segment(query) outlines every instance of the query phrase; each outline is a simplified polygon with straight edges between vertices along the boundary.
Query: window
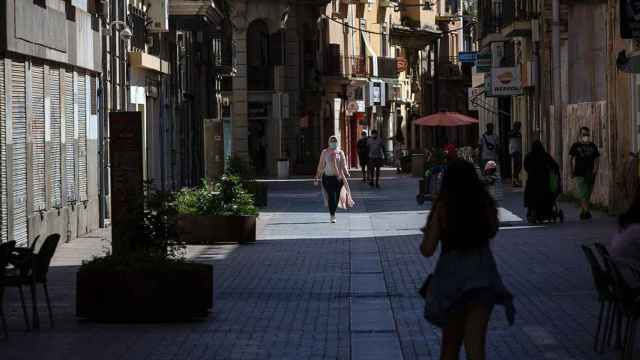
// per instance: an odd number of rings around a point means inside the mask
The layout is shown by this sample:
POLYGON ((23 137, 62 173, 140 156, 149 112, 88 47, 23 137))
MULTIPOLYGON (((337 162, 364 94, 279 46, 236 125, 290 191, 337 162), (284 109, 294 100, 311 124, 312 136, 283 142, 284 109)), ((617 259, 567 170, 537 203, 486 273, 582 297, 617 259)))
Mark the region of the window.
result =
POLYGON ((275 34, 270 37, 266 23, 261 20, 254 20, 249 26, 247 32, 247 68, 248 86, 249 90, 268 90, 273 88, 273 67, 274 61, 282 60, 281 47, 282 36, 275 34), (275 59, 271 59, 270 53, 273 53, 275 59), (279 44, 269 44, 272 42, 279 42, 279 44))
POLYGON ((46 9, 46 0, 35 0, 33 1, 34 5, 36 5, 46 9))

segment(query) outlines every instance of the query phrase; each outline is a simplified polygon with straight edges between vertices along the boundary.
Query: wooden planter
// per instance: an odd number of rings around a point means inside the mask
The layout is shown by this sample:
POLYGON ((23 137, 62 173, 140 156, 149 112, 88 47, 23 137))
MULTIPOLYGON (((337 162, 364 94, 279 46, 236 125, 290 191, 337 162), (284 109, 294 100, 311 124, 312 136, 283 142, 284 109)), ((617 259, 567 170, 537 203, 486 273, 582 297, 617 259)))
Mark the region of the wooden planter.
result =
POLYGON ((156 322, 186 320, 207 317, 213 305, 213 266, 205 264, 188 263, 175 266, 142 269, 137 266, 130 269, 125 268, 85 271, 79 270, 77 274, 76 295, 76 313, 78 317, 107 322, 156 322))
POLYGON ((256 224, 257 216, 240 216, 204 215, 200 216, 188 215, 179 215, 177 222, 177 231, 181 241, 189 245, 204 244, 209 245, 223 243, 255 243, 256 239, 256 224))
POLYGON ((248 181, 243 184, 248 193, 250 193, 253 197, 255 206, 260 207, 266 207, 268 203, 268 184, 260 182, 252 181, 248 181))

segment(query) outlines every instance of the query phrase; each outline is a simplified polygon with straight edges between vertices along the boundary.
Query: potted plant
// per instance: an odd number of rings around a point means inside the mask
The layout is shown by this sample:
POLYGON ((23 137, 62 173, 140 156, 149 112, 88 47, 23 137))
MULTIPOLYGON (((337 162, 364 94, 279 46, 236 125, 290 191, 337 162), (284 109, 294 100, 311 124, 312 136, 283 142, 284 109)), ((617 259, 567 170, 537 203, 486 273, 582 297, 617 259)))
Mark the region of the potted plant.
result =
POLYGON ((171 193, 156 191, 146 188, 144 204, 144 218, 134 230, 138 241, 133 252, 121 254, 115 253, 93 259, 83 263, 77 273, 76 292, 76 313, 78 317, 99 321, 116 322, 148 322, 184 320, 206 317, 213 305, 213 269, 212 265, 191 262, 184 259, 185 246, 176 240, 175 221, 177 213, 171 193))
POLYGON ((258 212, 254 204, 252 196, 245 190, 239 177, 234 175, 225 175, 215 184, 205 181, 197 188, 180 190, 176 196, 176 206, 178 214, 177 225, 177 230, 180 240, 187 244, 248 243, 255 243, 256 237, 256 224, 258 212))
POLYGON ((254 201, 254 205, 258 207, 266 207, 268 203, 268 184, 264 182, 260 182, 256 180, 256 174, 255 167, 247 161, 240 157, 234 155, 228 158, 226 168, 226 174, 238 176, 241 180, 242 184, 248 193, 252 195, 254 201))

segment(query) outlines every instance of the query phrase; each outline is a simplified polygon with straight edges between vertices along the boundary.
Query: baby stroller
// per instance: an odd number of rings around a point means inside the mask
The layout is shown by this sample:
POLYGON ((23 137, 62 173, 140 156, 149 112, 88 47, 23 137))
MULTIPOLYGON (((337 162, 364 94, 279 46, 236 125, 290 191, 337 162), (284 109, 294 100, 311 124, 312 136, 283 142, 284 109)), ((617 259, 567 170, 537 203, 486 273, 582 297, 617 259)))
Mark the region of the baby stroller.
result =
POLYGON ((561 193, 562 193, 560 172, 558 166, 552 166, 549 170, 548 188, 550 197, 547 199, 540 199, 535 206, 530 207, 527 216, 529 224, 536 224, 564 222, 564 213, 558 203, 558 199, 561 193))

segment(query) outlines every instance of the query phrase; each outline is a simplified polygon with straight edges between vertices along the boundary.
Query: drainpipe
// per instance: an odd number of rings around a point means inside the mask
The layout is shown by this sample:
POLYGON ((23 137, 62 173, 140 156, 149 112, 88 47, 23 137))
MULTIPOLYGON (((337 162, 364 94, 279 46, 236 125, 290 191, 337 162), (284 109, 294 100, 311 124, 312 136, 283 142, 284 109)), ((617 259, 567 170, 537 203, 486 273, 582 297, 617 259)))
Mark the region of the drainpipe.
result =
POLYGON ((561 77, 560 28, 560 0, 552 0, 552 48, 553 56, 552 60, 553 84, 554 112, 553 125, 552 127, 554 134, 552 138, 555 148, 554 154, 557 161, 562 164, 562 152, 562 107, 561 84, 561 77))

